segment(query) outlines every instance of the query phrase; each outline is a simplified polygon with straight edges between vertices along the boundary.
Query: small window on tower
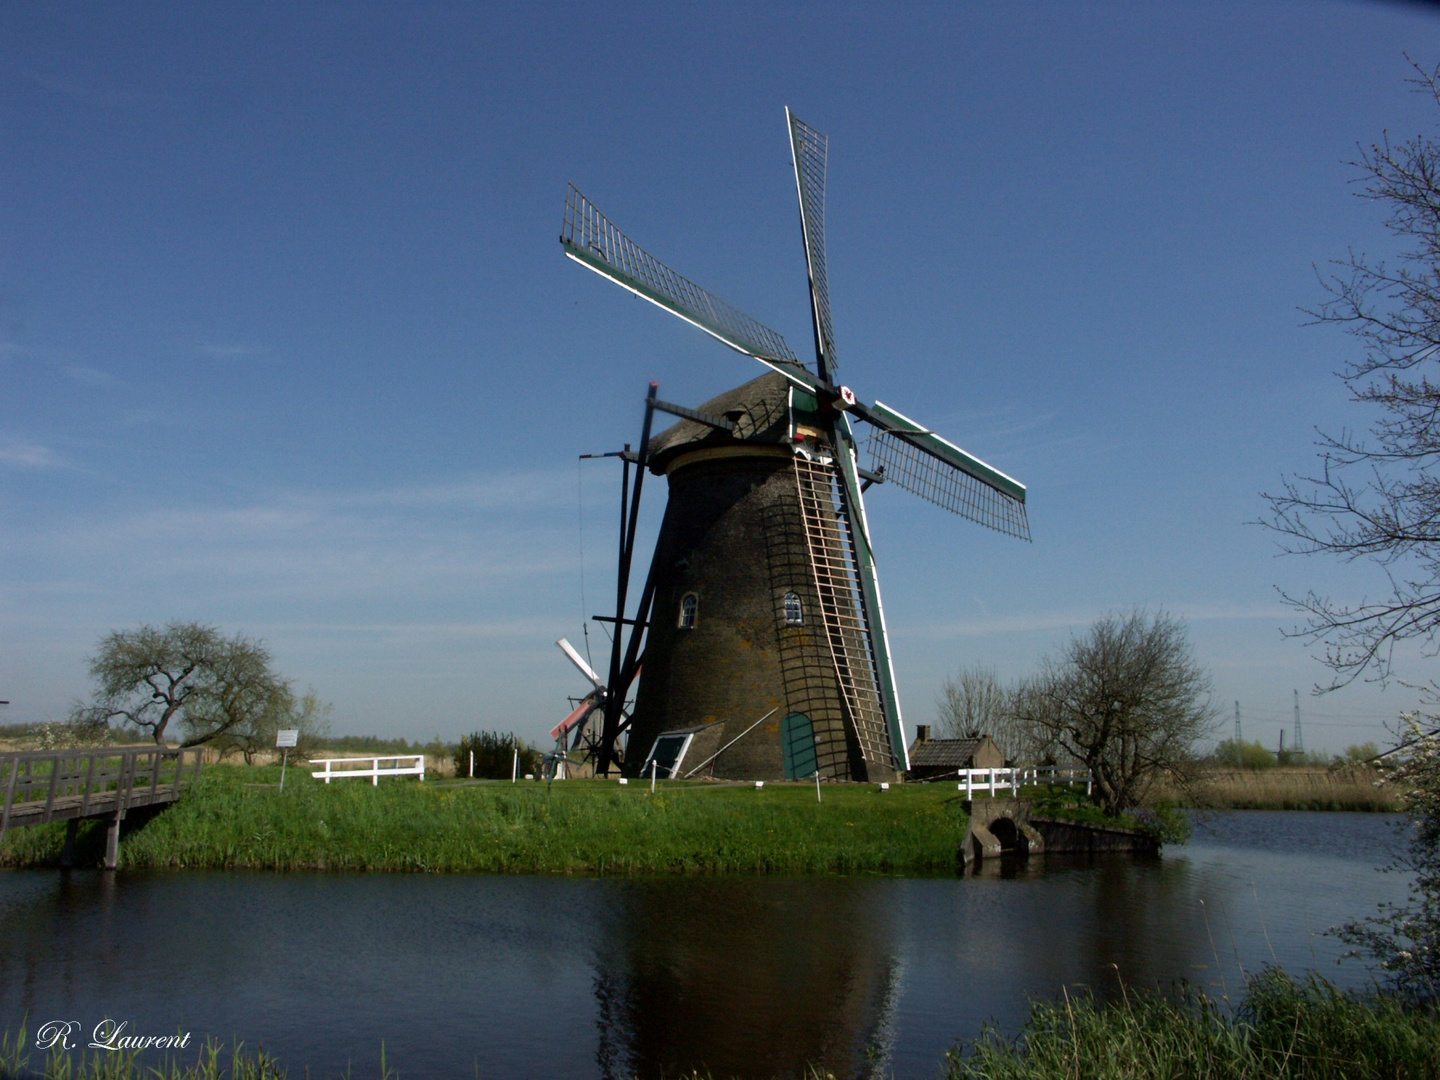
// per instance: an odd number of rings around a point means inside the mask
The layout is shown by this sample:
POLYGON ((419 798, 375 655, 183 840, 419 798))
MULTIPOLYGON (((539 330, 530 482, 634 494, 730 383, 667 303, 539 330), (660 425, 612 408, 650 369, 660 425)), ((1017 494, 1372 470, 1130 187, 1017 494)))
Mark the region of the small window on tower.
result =
POLYGON ((802 601, 796 592, 787 592, 784 597, 784 605, 785 623, 793 625, 802 625, 804 621, 802 601))
POLYGON ((695 626, 697 613, 698 599, 695 593, 687 593, 681 600, 678 623, 678 627, 682 629, 689 629, 695 626))

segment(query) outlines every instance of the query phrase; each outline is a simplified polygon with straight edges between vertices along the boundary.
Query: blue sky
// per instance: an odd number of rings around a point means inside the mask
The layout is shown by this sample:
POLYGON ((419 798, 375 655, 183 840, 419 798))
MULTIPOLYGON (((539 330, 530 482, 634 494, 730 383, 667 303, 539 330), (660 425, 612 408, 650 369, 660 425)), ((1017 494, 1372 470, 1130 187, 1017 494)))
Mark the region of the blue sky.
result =
MULTIPOLYGON (((1300 2, 1224 4, 458 6, 7 5, 0 12, 0 688, 6 722, 47 719, 87 692, 85 657, 109 628, 193 618, 264 638, 282 672, 334 703, 337 730, 428 737, 498 726, 538 740, 583 687, 552 642, 612 603, 617 467, 576 457, 637 439, 645 383, 691 405, 759 373, 759 366, 564 259, 556 239, 568 180, 656 255, 808 350, 808 306, 783 106, 830 136, 828 258, 842 381, 926 422, 1030 486, 1031 546, 991 534, 897 490, 874 489, 868 502, 907 722, 927 722, 944 676, 971 662, 1020 675, 1103 612, 1144 605, 1184 616, 1227 716, 1240 699, 1248 736, 1273 744, 1299 687, 1311 748, 1377 738, 1412 692, 1363 686, 1311 700, 1321 668, 1282 628, 1294 624, 1275 586, 1356 598, 1377 585, 1369 569, 1277 557, 1258 494, 1314 462, 1314 428, 1366 425, 1333 374, 1357 346, 1299 312, 1320 297, 1313 266, 1356 249, 1384 253, 1381 213, 1352 194, 1356 142, 1435 130, 1433 108, 1406 88, 1407 60, 1440 61, 1440 16, 1421 6, 1300 2)), ((1423 682, 1435 665, 1415 656, 1402 673, 1423 682)), ((652 531, 663 506, 658 482, 644 511, 652 531)))

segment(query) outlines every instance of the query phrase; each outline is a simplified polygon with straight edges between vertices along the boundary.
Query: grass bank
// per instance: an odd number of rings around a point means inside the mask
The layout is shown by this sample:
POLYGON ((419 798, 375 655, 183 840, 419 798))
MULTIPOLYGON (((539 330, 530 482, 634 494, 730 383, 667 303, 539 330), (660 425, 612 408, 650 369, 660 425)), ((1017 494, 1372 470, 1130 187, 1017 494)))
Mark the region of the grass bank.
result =
POLYGON ((1104 1005, 1088 997, 1033 1004, 1028 1022, 1014 1039, 995 1031, 947 1056, 946 1080, 1119 1080, 1131 1078, 1204 1078, 1208 1080, 1437 1080, 1440 1076, 1440 1014, 1386 997, 1364 997, 1342 993, 1316 977, 1300 984, 1277 970, 1253 979, 1240 1006, 1233 1014, 1221 1004, 1195 993, 1173 1000, 1127 992, 1120 1000, 1104 1005))
POLYGON ((1393 785, 1376 786, 1380 775, 1372 768, 1278 767, 1266 769, 1214 769, 1206 774, 1193 797, 1182 798, 1176 793, 1166 793, 1171 798, 1186 804, 1215 809, 1307 810, 1395 812, 1399 810, 1398 792, 1393 785))
MULTIPOLYGON (((277 767, 211 766, 179 802, 144 822, 127 820, 120 847, 121 868, 209 868, 627 874, 696 872, 843 873, 953 872, 967 823, 960 796, 949 785, 906 785, 882 792, 872 785, 827 785, 818 804, 813 784, 768 784, 763 788, 663 782, 653 797, 646 784, 575 780, 553 784, 384 781, 377 787, 355 779, 325 785, 292 768, 281 794, 277 767)), ((60 823, 14 830, 0 839, 0 867, 55 865, 61 854, 65 826, 60 823)), ((77 839, 76 865, 97 865, 103 843, 103 825, 87 821, 77 839)))

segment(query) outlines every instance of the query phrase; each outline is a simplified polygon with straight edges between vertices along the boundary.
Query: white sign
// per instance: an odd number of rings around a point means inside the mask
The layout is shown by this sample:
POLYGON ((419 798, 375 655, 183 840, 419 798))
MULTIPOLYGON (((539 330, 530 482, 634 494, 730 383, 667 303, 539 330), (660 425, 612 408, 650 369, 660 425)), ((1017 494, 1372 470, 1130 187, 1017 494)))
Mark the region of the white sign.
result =
POLYGON ((277 732, 276 748, 292 748, 297 746, 298 737, 299 733, 298 729, 284 729, 277 732))

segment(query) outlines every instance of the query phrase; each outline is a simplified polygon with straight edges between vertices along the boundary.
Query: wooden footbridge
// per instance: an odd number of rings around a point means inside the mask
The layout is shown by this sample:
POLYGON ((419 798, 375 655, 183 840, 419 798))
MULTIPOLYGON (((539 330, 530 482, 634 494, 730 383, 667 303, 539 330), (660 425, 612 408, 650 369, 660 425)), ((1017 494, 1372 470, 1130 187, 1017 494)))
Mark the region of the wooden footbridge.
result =
POLYGON ((199 774, 202 763, 202 750, 135 746, 94 749, 50 750, 0 754, 0 789, 4 799, 0 819, 0 837, 11 828, 62 820, 69 821, 62 864, 69 866, 78 822, 84 818, 109 818, 103 867, 115 870, 118 860, 120 823, 131 809, 171 804, 199 774))

